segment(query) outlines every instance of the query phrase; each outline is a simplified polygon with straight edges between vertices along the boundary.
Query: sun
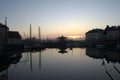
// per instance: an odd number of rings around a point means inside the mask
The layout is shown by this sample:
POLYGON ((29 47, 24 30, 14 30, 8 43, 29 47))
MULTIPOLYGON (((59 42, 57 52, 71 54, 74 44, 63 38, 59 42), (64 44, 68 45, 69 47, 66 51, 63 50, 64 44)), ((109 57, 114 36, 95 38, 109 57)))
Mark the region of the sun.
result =
POLYGON ((73 35, 75 36, 68 36, 68 38, 77 39, 75 38, 80 38, 80 36, 79 36, 73 35))

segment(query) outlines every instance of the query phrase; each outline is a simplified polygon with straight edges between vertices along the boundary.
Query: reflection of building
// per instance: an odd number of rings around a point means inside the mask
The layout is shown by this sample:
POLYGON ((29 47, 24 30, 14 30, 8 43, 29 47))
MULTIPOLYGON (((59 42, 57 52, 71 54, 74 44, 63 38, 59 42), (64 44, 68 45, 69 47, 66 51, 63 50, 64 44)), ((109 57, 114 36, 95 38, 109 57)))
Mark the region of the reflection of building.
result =
POLYGON ((94 48, 86 48, 86 55, 93 58, 98 59, 103 59, 105 57, 104 53, 105 52, 100 49, 94 48))
POLYGON ((97 41, 101 41, 103 37, 102 33, 103 35, 103 30, 101 29, 95 29, 88 31, 86 34, 86 41, 92 41, 90 42, 97 41))
POLYGON ((86 48, 86 55, 95 59, 106 59, 106 60, 108 63, 111 62, 115 63, 118 62, 120 63, 120 56, 119 51, 115 50, 102 49, 90 48, 86 48))
POLYGON ((6 52, 2 52, 1 54, 0 52, 0 80, 8 80, 8 70, 7 70, 11 64, 17 64, 21 58, 22 56, 22 54, 17 52, 18 53, 14 52, 16 53, 11 52, 13 53, 6 52))

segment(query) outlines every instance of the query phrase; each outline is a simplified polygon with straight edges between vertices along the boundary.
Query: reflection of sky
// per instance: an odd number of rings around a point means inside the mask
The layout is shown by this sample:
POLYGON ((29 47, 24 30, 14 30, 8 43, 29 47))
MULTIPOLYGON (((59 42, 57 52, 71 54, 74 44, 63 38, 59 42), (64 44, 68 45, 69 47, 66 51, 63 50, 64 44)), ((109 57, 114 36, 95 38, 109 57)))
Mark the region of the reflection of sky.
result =
MULTIPOLYGON (((57 52, 60 50, 56 49, 46 49, 45 51, 41 52, 41 69, 39 69, 39 52, 32 53, 32 66, 33 70, 31 73, 30 64, 30 59, 25 63, 19 63, 16 65, 11 65, 8 72, 9 78, 11 80, 110 80, 109 76, 105 73, 105 69, 103 65, 102 67, 102 61, 104 60, 91 58, 85 55, 85 49, 76 48, 76 50, 74 47, 73 51, 67 49, 68 53, 62 54, 57 52)), ((106 66, 111 75, 117 80, 119 80, 120 79, 119 75, 113 67, 113 64, 111 63, 107 64, 107 63, 105 60, 106 66), (110 71, 111 70, 113 71, 110 71)), ((23 56, 21 60, 22 61, 26 59, 25 56, 26 58, 27 53, 23 53, 23 56)), ((118 63, 114 63, 114 64, 119 70, 120 65, 118 63)))
POLYGON ((36 27, 41 26, 43 36, 46 37, 52 36, 50 37, 52 37, 64 34, 67 35, 72 34, 72 35, 76 34, 80 34, 84 33, 90 29, 93 28, 106 28, 104 27, 108 24, 113 25, 119 25, 120 18, 119 13, 120 15, 120 4, 119 6, 120 0, 1 0, 0 5, 0 22, 2 22, 4 21, 4 17, 7 16, 8 18, 8 25, 9 25, 11 30, 19 30, 22 35, 24 31, 28 36, 29 30, 29 24, 32 23, 33 29, 33 35, 37 35, 38 28, 36 27))

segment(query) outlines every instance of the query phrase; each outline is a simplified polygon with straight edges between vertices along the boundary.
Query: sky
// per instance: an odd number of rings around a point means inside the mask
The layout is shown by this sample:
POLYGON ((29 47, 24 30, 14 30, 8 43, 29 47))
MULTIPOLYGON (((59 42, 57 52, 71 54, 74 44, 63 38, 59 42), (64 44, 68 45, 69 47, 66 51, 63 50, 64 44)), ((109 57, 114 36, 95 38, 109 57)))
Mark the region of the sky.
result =
POLYGON ((41 29, 41 34, 42 38, 55 38, 62 35, 67 36, 72 36, 70 35, 76 36, 81 35, 79 36, 84 36, 84 34, 88 31, 92 29, 99 28, 103 29, 108 25, 112 26, 113 25, 120 25, 120 0, 0 0, 0 23, 3 23, 4 25, 4 18, 7 17, 8 19, 8 26, 10 30, 15 31, 19 31, 23 38, 27 37, 29 37, 29 28, 31 23, 32 25, 32 36, 37 38, 38 36, 38 29, 39 25, 41 29), (24 34, 25 32, 25 36, 24 34))

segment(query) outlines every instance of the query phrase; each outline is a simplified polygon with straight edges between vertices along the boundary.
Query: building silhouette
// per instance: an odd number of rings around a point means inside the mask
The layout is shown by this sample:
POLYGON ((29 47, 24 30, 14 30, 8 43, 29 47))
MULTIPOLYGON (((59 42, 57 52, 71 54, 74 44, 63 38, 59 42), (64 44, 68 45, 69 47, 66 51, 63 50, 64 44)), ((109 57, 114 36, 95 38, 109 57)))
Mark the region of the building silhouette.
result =
POLYGON ((22 37, 21 36, 19 33, 20 32, 14 31, 9 31, 8 34, 8 44, 21 44, 22 37))
POLYGON ((90 42, 94 42, 101 41, 103 38, 103 34, 104 30, 100 29, 95 29, 91 30, 87 32, 86 33, 86 41, 90 42))
POLYGON ((7 44, 8 34, 9 29, 6 25, 0 24, 0 45, 3 45, 7 44))
POLYGON ((14 31, 9 31, 9 29, 6 25, 0 24, 0 45, 14 44, 21 44, 22 42, 22 38, 20 34, 18 33, 20 32, 14 31))
POLYGON ((118 41, 119 43, 120 37, 120 26, 111 26, 111 28, 108 24, 104 30, 100 29, 96 29, 90 30, 87 32, 86 33, 86 41, 89 42, 97 42, 95 41, 100 42, 106 42, 111 41, 109 42, 114 41, 112 42, 118 41))

